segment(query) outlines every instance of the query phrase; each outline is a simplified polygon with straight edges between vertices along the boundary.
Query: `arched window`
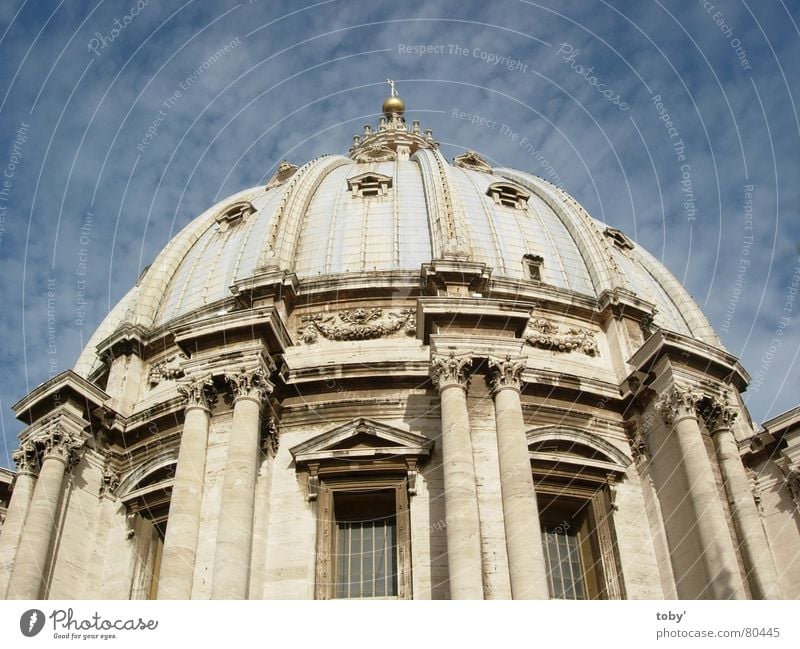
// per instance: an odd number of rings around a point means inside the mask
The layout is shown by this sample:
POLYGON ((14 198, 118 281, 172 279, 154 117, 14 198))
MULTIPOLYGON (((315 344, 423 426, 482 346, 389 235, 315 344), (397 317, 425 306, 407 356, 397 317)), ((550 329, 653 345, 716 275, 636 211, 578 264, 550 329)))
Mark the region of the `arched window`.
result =
POLYGON ((584 431, 559 427, 548 427, 529 431, 527 435, 539 512, 550 594, 553 599, 625 599, 613 520, 615 488, 630 461, 623 453, 603 440, 584 431))
POLYGON ((174 480, 176 460, 175 452, 168 452, 135 471, 122 482, 117 491, 120 500, 126 507, 128 514, 128 538, 136 547, 136 561, 130 595, 130 599, 156 599, 163 546, 174 480))
POLYGON ((531 195, 528 191, 518 185, 508 182, 503 181, 490 184, 485 193, 493 199, 496 204, 517 209, 525 209, 528 201, 531 195))

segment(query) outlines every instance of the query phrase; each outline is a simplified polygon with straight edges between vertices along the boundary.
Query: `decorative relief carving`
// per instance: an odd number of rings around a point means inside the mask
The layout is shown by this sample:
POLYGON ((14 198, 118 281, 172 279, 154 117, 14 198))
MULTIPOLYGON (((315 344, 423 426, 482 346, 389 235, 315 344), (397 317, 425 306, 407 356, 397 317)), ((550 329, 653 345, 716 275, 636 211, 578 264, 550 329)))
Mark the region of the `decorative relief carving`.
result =
POLYGON ((784 479, 784 483, 789 491, 795 503, 796 507, 800 508, 800 467, 795 466, 786 461, 783 465, 779 464, 779 467, 783 473, 784 479))
POLYGON ((579 351, 590 356, 595 356, 599 354, 599 349, 594 334, 588 330, 576 327, 561 327, 547 320, 539 318, 532 318, 528 324, 528 328, 524 337, 526 342, 533 346, 559 352, 579 351))
POLYGON ((355 161, 359 163, 380 162, 393 161, 397 158, 397 153, 384 144, 376 142, 369 145, 355 155, 355 161))
POLYGON ((103 472, 103 480, 100 486, 100 496, 104 495, 113 496, 115 491, 119 485, 120 481, 120 475, 108 466, 106 466, 103 472))
POLYGON ((715 397, 711 399, 708 407, 703 409, 702 415, 706 423, 708 429, 711 433, 721 430, 727 430, 731 428, 738 415, 738 409, 731 405, 729 395, 725 394, 722 398, 715 397))
POLYGON ((464 387, 468 387, 469 378, 467 372, 472 363, 472 353, 457 355, 452 351, 448 355, 440 354, 432 355, 431 362, 431 376, 434 383, 440 391, 446 387, 454 385, 458 385, 464 387))
POLYGON ((488 173, 492 173, 492 168, 486 160, 475 151, 468 150, 463 153, 454 157, 454 165, 457 167, 469 169, 488 173))
POLYGON ((401 329, 408 335, 413 336, 416 332, 416 317, 413 309, 404 309, 397 312, 388 312, 385 317, 382 308, 358 308, 334 313, 322 313, 303 316, 301 320, 304 324, 297 330, 302 343, 311 344, 317 342, 319 336, 332 340, 365 340, 387 336, 401 329))
POLYGON ((178 385, 178 391, 186 401, 186 407, 195 406, 208 409, 212 409, 216 401, 216 393, 211 375, 206 376, 183 382, 178 385))
POLYGON ((703 396, 691 388, 684 386, 673 384, 658 400, 655 405, 657 411, 663 420, 667 425, 671 425, 678 419, 685 417, 697 417, 697 407, 703 396))
POLYGON ((763 515, 763 510, 762 493, 757 473, 752 469, 747 467, 746 472, 749 481, 754 501, 759 512, 759 513, 763 515))
POLYGON ((256 368, 248 370, 242 368, 237 372, 229 373, 225 373, 224 378, 230 385, 234 401, 241 398, 248 398, 262 401, 273 391, 273 385, 267 380, 265 372, 262 368, 256 368))
POLYGON ((261 440, 261 447, 263 452, 273 458, 277 454, 279 447, 279 432, 274 420, 272 417, 267 417, 262 421, 261 440))
POLYGON ((522 375, 526 367, 526 358, 514 358, 507 354, 504 359, 489 357, 488 362, 490 369, 489 379, 493 391, 505 388, 512 388, 519 391, 522 383, 522 375))
POLYGON ((66 430, 64 426, 58 423, 54 423, 44 430, 36 434, 32 439, 42 455, 42 460, 52 457, 62 460, 68 465, 77 460, 77 451, 84 446, 84 441, 66 430))
POLYGON ((152 366, 148 376, 148 381, 151 386, 157 385, 163 381, 168 380, 174 380, 184 376, 184 372, 181 366, 182 361, 187 360, 187 356, 181 352, 179 352, 168 357, 163 361, 152 366))
POLYGON ((281 185, 287 181, 299 168, 297 165, 293 165, 284 159, 279 165, 276 171, 266 185, 265 189, 268 190, 281 185))
POLYGON ((635 462, 639 464, 645 461, 648 457, 648 451, 646 439, 639 427, 633 422, 627 422, 625 426, 625 430, 631 450, 631 454, 635 462))
POLYGON ((12 458, 17 467, 17 473, 38 473, 40 466, 40 460, 37 447, 33 440, 29 439, 21 443, 20 448, 12 454, 12 458))

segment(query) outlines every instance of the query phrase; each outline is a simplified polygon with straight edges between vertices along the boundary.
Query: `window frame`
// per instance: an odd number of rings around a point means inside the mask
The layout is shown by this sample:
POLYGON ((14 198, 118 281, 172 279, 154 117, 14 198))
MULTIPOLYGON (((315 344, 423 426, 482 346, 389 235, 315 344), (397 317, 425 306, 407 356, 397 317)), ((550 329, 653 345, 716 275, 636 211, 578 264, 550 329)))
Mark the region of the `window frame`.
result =
POLYGON ((354 493, 393 490, 395 505, 397 552, 397 596, 357 598, 352 599, 412 599, 411 532, 410 509, 407 477, 396 475, 356 475, 320 475, 316 507, 317 535, 316 556, 315 599, 342 599, 337 596, 336 551, 337 523, 334 509, 336 493, 354 493))
POLYGON ((548 426, 529 430, 526 434, 531 461, 531 467, 541 523, 547 523, 547 508, 542 506, 548 500, 574 504, 581 503, 577 510, 585 508, 590 534, 589 543, 593 545, 596 556, 593 562, 599 585, 596 590, 600 599, 626 599, 625 588, 614 522, 616 487, 632 460, 602 438, 587 431, 566 426, 548 426))

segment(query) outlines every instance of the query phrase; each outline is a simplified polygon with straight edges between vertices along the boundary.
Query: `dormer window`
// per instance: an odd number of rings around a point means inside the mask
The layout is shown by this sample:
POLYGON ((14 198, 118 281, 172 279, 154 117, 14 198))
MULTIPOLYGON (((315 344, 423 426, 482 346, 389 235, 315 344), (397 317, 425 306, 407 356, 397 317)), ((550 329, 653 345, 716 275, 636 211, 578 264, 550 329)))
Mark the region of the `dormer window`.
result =
POLYGON ((364 198, 369 197, 384 196, 388 193, 388 189, 392 187, 392 177, 371 172, 367 172, 347 179, 348 188, 352 193, 353 197, 360 197, 364 198))
POLYGON ((216 216, 216 220, 220 231, 223 232, 246 219, 249 215, 256 211, 255 207, 248 201, 239 201, 226 208, 216 216))
POLYGON ((543 257, 531 254, 526 254, 523 258, 523 264, 526 275, 528 279, 537 282, 542 282, 542 275, 543 257))
POLYGON ((496 204, 516 209, 525 209, 531 194, 520 186, 507 182, 498 182, 490 185, 487 189, 486 194, 492 198, 496 204))
POLYGON ((605 236, 611 239, 614 244, 619 248, 624 251, 633 249, 635 245, 632 240, 627 237, 623 232, 618 229, 611 227, 607 227, 604 232, 605 236))

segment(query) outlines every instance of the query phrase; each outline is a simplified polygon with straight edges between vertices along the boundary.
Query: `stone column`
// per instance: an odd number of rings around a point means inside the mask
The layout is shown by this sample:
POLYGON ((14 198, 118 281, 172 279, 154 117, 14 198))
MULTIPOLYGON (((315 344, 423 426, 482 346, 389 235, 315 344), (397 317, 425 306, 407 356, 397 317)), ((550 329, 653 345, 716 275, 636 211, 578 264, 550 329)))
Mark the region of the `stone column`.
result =
POLYGON ((694 523, 700 546, 701 555, 700 559, 704 564, 709 582, 706 591, 712 599, 743 599, 745 595, 737 559, 712 469, 705 447, 697 418, 697 406, 702 396, 688 388, 673 384, 658 401, 656 407, 665 423, 671 430, 677 441, 687 482, 688 495, 694 514, 694 523))
POLYGON ((28 513, 36 482, 36 473, 39 463, 37 449, 32 441, 28 440, 21 444, 20 449, 13 453, 12 458, 16 462, 17 470, 12 496, 0 536, 0 598, 4 598, 7 591, 12 569, 22 536, 25 521, 28 513))
POLYGON ((743 464, 732 430, 733 423, 738 414, 727 398, 715 400, 707 415, 707 426, 712 435, 729 505, 740 543, 740 550, 743 556, 753 597, 759 599, 781 599, 783 595, 753 495, 751 485, 743 464))
POLYGON ((260 451, 261 408, 264 400, 273 388, 262 369, 256 369, 229 374, 225 376, 231 387, 234 401, 232 426, 230 431, 228 456, 225 469, 214 566, 212 593, 212 599, 243 599, 247 596, 250 571, 256 476, 260 451))
POLYGON ((200 523, 200 515, 204 481, 207 444, 214 395, 211 376, 180 384, 177 391, 186 399, 185 415, 164 543, 158 586, 158 599, 190 599, 191 596, 200 523))
POLYGON ((520 398, 521 379, 526 363, 525 359, 507 357, 503 359, 489 358, 491 383, 494 397, 498 452, 504 520, 512 593, 513 599, 548 599, 549 595, 536 496, 533 481, 520 398))
POLYGON ((48 556, 62 492, 66 469, 83 442, 59 424, 55 424, 33 439, 43 454, 41 468, 25 523, 8 591, 8 599, 38 599, 44 596, 43 590, 48 562, 48 556))
POLYGON ((442 447, 445 497, 446 525, 450 593, 451 599, 483 599, 482 565, 477 491, 466 399, 468 381, 466 371, 472 361, 470 354, 458 356, 452 353, 448 356, 432 355, 431 366, 432 377, 440 392, 442 429, 442 447))

